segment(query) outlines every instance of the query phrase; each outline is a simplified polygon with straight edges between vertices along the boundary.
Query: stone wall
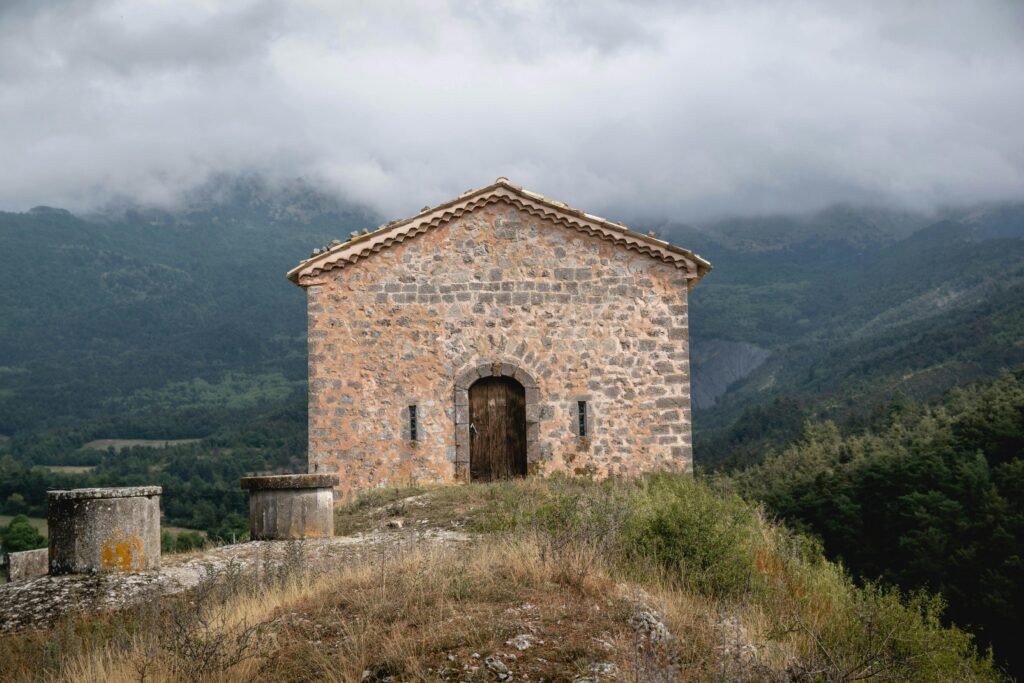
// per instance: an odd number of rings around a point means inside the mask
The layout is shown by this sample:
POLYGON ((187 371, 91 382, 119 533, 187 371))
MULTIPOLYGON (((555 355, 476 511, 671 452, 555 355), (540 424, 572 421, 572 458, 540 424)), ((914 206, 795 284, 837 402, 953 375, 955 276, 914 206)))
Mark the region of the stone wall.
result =
POLYGON ((692 467, 686 278, 677 267, 497 202, 340 269, 321 274, 307 287, 309 328, 309 471, 340 474, 342 497, 362 488, 422 481, 448 481, 465 472, 469 449, 458 448, 457 430, 468 428, 456 410, 457 383, 476 373, 519 374, 535 382, 535 400, 527 413, 531 471, 629 475, 660 467, 688 470, 692 467), (577 401, 588 401, 588 437, 577 437, 577 401), (418 441, 408 439, 408 405, 417 405, 418 441))

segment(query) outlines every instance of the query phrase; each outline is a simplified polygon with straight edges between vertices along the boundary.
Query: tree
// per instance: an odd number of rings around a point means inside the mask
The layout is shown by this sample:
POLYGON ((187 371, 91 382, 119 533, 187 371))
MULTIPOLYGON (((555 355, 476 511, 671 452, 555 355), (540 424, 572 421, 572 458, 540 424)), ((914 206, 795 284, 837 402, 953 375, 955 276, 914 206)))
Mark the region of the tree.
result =
POLYGON ((18 515, 12 519, 5 529, 0 532, 0 542, 6 552, 17 552, 39 548, 46 546, 46 540, 24 515, 18 515))
POLYGON ((16 492, 9 495, 6 500, 5 509, 9 512, 15 514, 20 514, 26 509, 26 502, 25 497, 21 494, 16 492))

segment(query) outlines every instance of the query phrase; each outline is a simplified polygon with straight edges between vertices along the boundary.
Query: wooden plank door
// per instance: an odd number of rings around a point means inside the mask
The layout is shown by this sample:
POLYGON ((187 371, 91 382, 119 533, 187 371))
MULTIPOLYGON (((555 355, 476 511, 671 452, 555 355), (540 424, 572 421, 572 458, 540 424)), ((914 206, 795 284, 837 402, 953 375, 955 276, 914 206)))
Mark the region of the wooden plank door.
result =
POLYGON ((526 435, 525 390, 521 384, 508 377, 487 377, 479 380, 469 388, 470 422, 470 480, 475 481, 488 481, 526 475, 526 435))

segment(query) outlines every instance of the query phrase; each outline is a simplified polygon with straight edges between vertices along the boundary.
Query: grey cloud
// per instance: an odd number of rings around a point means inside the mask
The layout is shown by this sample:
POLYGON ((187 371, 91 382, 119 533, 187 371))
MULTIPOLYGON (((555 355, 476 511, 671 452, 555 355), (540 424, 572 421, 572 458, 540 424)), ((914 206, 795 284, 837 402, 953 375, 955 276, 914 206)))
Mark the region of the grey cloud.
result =
POLYGON ((122 0, 8 4, 0 19, 0 208, 23 209, 41 202, 84 210, 118 194, 166 204, 213 172, 255 170, 283 177, 317 176, 340 193, 395 217, 502 176, 579 206, 616 217, 701 219, 713 215, 813 209, 837 201, 920 206, 1024 197, 1024 131, 1017 121, 1024 108, 1024 5, 1011 2, 864 3, 760 2, 586 2, 295 3, 122 0))

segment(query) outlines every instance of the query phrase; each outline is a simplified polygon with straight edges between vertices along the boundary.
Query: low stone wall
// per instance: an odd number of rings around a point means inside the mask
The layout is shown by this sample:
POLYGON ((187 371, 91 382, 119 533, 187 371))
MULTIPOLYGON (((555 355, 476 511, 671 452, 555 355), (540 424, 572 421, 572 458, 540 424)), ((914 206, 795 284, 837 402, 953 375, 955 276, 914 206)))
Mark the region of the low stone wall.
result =
POLYGON ((49 569, 52 574, 104 572, 132 572, 160 568, 160 520, 159 499, 162 489, 156 485, 143 487, 82 489, 50 491, 48 495, 49 569))
POLYGON ((9 553, 7 557, 6 569, 9 581, 13 582, 45 575, 48 573, 48 548, 9 553))
POLYGON ((247 477, 241 479, 241 488, 250 491, 250 533, 253 540, 281 540, 332 537, 334 532, 333 505, 333 489, 338 483, 337 475, 307 474, 247 477))

